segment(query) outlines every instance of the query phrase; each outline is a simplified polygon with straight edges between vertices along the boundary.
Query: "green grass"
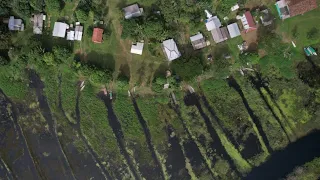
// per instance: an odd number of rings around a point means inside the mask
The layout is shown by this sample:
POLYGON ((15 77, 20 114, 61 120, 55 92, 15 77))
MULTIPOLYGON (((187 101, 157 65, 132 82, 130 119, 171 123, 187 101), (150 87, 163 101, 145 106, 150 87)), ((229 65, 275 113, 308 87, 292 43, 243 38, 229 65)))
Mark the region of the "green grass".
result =
POLYGON ((296 44, 298 48, 301 48, 310 45, 315 44, 320 42, 320 31, 318 34, 314 39, 308 39, 307 36, 307 32, 308 32, 313 28, 318 28, 318 30, 320 30, 318 27, 316 22, 320 22, 320 9, 318 8, 314 10, 301 15, 286 19, 281 23, 279 28, 281 32, 286 33, 290 38, 294 39, 296 44), (294 28, 297 28, 297 37, 294 37, 293 34, 294 28))

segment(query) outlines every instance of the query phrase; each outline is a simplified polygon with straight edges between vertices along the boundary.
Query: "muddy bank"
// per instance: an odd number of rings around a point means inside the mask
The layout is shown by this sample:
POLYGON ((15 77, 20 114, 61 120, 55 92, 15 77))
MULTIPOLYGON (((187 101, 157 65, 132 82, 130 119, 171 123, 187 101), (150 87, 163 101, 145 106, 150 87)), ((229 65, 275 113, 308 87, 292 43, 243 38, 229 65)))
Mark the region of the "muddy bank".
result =
POLYGON ((15 109, 13 104, 4 94, 0 88, 0 157, 2 157, 2 161, 6 164, 7 168, 11 169, 12 173, 15 177, 19 179, 23 178, 28 179, 40 179, 32 155, 29 150, 29 148, 26 141, 20 126, 17 121, 16 109, 15 109))
POLYGON ((151 152, 151 154, 156 166, 153 170, 152 174, 156 175, 159 177, 154 177, 152 178, 159 179, 164 179, 165 176, 161 168, 161 164, 160 161, 157 156, 155 150, 154 146, 152 142, 152 139, 150 131, 147 125, 147 123, 144 119, 140 111, 135 99, 132 96, 132 100, 135 111, 139 121, 143 129, 147 143, 149 151, 151 152))
POLYGON ((182 148, 179 143, 179 139, 175 133, 173 127, 170 126, 172 125, 168 125, 167 127, 168 141, 170 145, 168 153, 168 156, 166 160, 166 164, 167 168, 172 180, 179 179, 189 179, 191 178, 188 173, 186 167, 185 158, 183 154, 182 148))
POLYGON ((103 101, 107 109, 108 117, 109 124, 112 129, 114 134, 115 134, 118 145, 121 153, 124 157, 135 179, 141 179, 139 173, 137 172, 133 162, 129 154, 126 149, 124 138, 121 125, 115 114, 112 106, 112 102, 108 96, 105 96, 102 92, 98 94, 99 98, 103 101))
POLYGON ((258 167, 254 168, 248 175, 245 179, 252 180, 264 180, 285 178, 286 175, 293 171, 296 166, 300 166, 306 163, 311 161, 315 158, 320 156, 320 130, 311 133, 304 137, 299 139, 293 143, 289 144, 286 148, 280 151, 276 151, 267 161, 258 167))

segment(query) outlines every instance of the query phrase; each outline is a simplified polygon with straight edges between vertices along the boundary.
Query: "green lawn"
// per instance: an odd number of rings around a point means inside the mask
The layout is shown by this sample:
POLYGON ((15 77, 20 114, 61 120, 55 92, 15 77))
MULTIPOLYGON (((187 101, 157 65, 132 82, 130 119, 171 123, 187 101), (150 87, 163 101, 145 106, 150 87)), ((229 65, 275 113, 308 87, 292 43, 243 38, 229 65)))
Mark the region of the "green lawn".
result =
POLYGON ((320 8, 315 9, 315 10, 308 12, 303 15, 299 15, 295 17, 289 18, 285 20, 281 23, 279 28, 281 33, 284 33, 289 36, 290 39, 294 40, 298 48, 301 48, 306 46, 315 44, 320 42, 320 32, 317 33, 314 37, 315 38, 309 39, 307 37, 307 33, 311 31, 314 28, 318 29, 319 32, 320 30, 320 29, 317 22, 319 22, 320 20, 320 8))

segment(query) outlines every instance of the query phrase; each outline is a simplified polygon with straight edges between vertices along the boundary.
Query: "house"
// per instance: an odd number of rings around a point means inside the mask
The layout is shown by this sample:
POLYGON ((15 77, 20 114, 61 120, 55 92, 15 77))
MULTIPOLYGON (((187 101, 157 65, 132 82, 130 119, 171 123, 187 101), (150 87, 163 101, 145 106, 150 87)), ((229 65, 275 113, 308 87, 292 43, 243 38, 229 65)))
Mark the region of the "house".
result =
POLYGON ((81 41, 82 40, 83 30, 83 26, 77 25, 75 27, 75 35, 74 40, 81 41))
POLYGON ((36 34, 42 34, 43 26, 43 21, 47 18, 45 17, 47 16, 42 13, 38 14, 33 14, 31 20, 31 21, 33 24, 33 33, 36 34))
POLYGON ((275 4, 280 17, 280 19, 284 19, 298 15, 303 14, 307 12, 317 8, 317 0, 280 0, 275 4))
POLYGON ((98 28, 94 28, 93 32, 92 41, 95 43, 102 43, 103 37, 103 31, 105 30, 98 28))
POLYGON ((231 39, 232 38, 242 35, 241 34, 237 23, 234 23, 227 26, 231 39))
POLYGON ((273 18, 269 12, 269 10, 267 9, 263 10, 261 12, 262 15, 260 17, 261 22, 263 25, 264 26, 268 26, 272 24, 273 22, 273 18))
POLYGON ((214 29, 221 27, 221 23, 218 17, 216 16, 210 18, 206 20, 205 19, 206 25, 206 27, 208 31, 212 31, 214 29))
POLYGON ((163 51, 169 61, 172 61, 180 57, 181 55, 174 40, 173 39, 170 39, 163 41, 162 46, 163 51))
POLYGON ((222 42, 230 38, 230 36, 226 27, 220 27, 222 28, 218 28, 211 31, 211 33, 215 42, 218 43, 222 42))
POLYGON ((197 33, 199 34, 190 37, 191 42, 194 49, 195 50, 203 48, 207 46, 206 40, 205 39, 203 35, 201 34, 203 33, 197 33))
POLYGON ((59 22, 55 22, 53 32, 53 36, 55 37, 59 37, 64 38, 66 35, 66 30, 69 29, 69 25, 65 23, 59 22))
POLYGON ((130 19, 130 18, 142 16, 143 12, 143 8, 139 8, 138 4, 135 4, 128 6, 124 8, 123 8, 125 19, 130 19))
POLYGON ((131 53, 135 54, 142 55, 143 51, 144 43, 135 43, 137 44, 132 44, 131 51, 131 53))
POLYGON ((231 11, 234 11, 239 9, 240 8, 238 4, 235 5, 231 7, 231 11))
POLYGON ((67 40, 69 40, 74 41, 75 39, 75 31, 74 30, 71 30, 67 31, 67 40))
POLYGON ((256 30, 257 28, 255 24, 254 20, 250 12, 251 11, 246 11, 243 16, 242 15, 241 21, 243 25, 245 32, 246 33, 256 30))
POLYGON ((24 25, 22 21, 22 19, 15 19, 14 16, 10 16, 9 20, 8 21, 8 27, 10 31, 24 31, 24 25))

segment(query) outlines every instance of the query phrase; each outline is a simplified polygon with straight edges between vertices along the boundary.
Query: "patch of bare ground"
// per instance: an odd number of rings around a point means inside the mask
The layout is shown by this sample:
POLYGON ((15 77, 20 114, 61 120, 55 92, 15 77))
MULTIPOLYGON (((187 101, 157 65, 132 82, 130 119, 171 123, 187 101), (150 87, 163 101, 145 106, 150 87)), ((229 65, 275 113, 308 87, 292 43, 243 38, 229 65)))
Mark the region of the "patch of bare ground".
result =
POLYGON ((267 55, 267 52, 263 49, 259 49, 258 52, 260 58, 261 58, 267 55))

